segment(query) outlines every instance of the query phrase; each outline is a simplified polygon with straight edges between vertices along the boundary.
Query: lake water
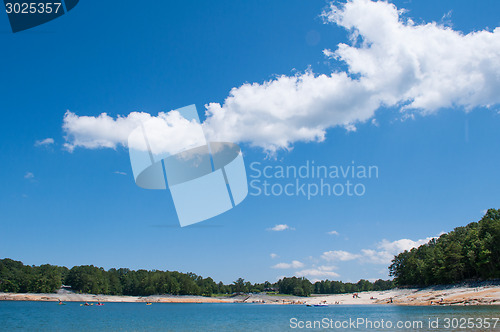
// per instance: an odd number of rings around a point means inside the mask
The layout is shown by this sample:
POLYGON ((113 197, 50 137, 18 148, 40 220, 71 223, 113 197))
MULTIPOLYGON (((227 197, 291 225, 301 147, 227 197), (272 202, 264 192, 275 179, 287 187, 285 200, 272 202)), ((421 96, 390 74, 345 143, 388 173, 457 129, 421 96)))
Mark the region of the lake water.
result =
POLYGON ((317 321, 315 330, 392 331, 500 331, 500 320, 494 329, 493 325, 500 315, 500 306, 436 307, 381 306, 377 305, 367 306, 357 306, 338 305, 326 307, 310 307, 295 305, 220 304, 165 304, 155 303, 149 307, 142 303, 107 303, 102 307, 94 306, 84 307, 77 303, 69 303, 62 305, 52 302, 28 302, 0 301, 0 330, 75 331, 104 330, 141 331, 145 330, 178 331, 279 331, 306 330, 307 324, 313 324, 317 321), (429 321, 439 324, 439 329, 429 328, 429 321), (404 324, 409 328, 397 328, 397 323, 404 324), (487 322, 491 323, 489 328, 484 328, 487 322), (342 325, 349 328, 343 330, 342 325), (323 323, 322 328, 317 323, 323 323))

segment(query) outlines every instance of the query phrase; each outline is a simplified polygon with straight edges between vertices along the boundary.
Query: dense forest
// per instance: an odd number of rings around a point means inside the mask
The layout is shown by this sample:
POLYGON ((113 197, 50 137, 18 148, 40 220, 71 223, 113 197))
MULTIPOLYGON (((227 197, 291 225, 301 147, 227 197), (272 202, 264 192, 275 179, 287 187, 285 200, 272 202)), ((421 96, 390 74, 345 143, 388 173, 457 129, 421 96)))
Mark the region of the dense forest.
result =
POLYGON ((72 290, 81 293, 103 294, 110 295, 139 295, 143 296, 158 294, 187 295, 198 295, 211 296, 217 294, 276 292, 301 296, 309 296, 312 292, 321 294, 336 293, 357 292, 365 290, 379 290, 393 288, 393 282, 379 280, 374 283, 365 280, 361 280, 355 284, 326 280, 313 284, 305 278, 283 278, 275 283, 266 282, 253 284, 240 278, 227 286, 221 282, 217 283, 211 278, 203 278, 192 273, 185 273, 154 270, 150 271, 142 270, 134 271, 126 268, 105 270, 94 266, 76 266, 70 269, 63 267, 49 265, 35 266, 26 266, 21 262, 3 258, 0 262, 0 292, 16 292, 49 293, 56 291, 63 285, 70 286, 72 290))
POLYGON ((463 227, 459 227, 450 232, 432 240, 428 243, 395 256, 389 269, 391 275, 398 286, 425 286, 441 284, 448 284, 471 280, 483 280, 500 278, 500 210, 490 209, 479 222, 473 222, 463 227))

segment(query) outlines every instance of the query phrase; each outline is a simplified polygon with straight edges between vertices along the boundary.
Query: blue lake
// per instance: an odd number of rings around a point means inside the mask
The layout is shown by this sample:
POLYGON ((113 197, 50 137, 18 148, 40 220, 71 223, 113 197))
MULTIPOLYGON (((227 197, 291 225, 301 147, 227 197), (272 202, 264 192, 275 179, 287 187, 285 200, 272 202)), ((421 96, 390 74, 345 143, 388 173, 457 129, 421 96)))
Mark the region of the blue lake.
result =
POLYGON ((316 324, 316 330, 397 331, 401 330, 410 331, 500 331, 500 321, 493 327, 500 314, 500 306, 436 307, 379 306, 347 306, 340 305, 325 307, 310 307, 294 305, 221 304, 165 304, 155 303, 149 307, 142 303, 107 303, 102 307, 94 306, 84 307, 77 303, 58 304, 54 302, 28 302, 0 301, 0 330, 75 331, 103 330, 140 331, 150 330, 173 331, 280 331, 303 330, 316 324), (439 329, 429 327, 429 321, 439 323, 439 329), (406 328, 396 326, 399 322, 406 324, 406 328), (489 328, 484 328, 487 322, 491 323, 489 328), (389 329, 388 324, 393 324, 389 329))

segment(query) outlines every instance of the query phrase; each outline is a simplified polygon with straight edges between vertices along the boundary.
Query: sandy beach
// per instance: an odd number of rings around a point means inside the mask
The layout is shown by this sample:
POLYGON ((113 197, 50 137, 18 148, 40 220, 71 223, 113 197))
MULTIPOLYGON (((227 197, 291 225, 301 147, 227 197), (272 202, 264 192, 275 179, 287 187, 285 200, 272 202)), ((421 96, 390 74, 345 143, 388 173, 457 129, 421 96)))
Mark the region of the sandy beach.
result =
POLYGON ((184 296, 163 295, 145 296, 126 296, 110 295, 88 294, 80 294, 69 292, 60 292, 58 293, 45 293, 41 294, 23 293, 0 293, 0 301, 4 300, 19 301, 52 301, 75 302, 127 302, 131 303, 138 302, 149 302, 172 303, 234 303, 235 299, 226 299, 213 297, 193 296, 188 295, 184 296))
POLYGON ((359 292, 357 297, 352 294, 345 294, 318 296, 314 296, 307 299, 305 303, 312 304, 324 303, 331 304, 344 304, 351 305, 360 304, 364 305, 373 304, 417 305, 488 305, 493 304, 500 305, 500 286, 494 284, 493 286, 467 287, 460 286, 454 287, 436 287, 420 289, 396 289, 380 292, 359 292))
POLYGON ((385 291, 376 291, 345 294, 319 295, 313 295, 309 297, 301 297, 282 295, 257 294, 217 297, 160 295, 148 296, 122 296, 90 294, 80 294, 65 290, 61 290, 56 293, 48 294, 0 293, 0 300, 11 301, 51 301, 78 302, 142 302, 165 303, 251 303, 274 304, 309 304, 313 305, 322 303, 330 305, 368 305, 372 304, 413 305, 500 305, 500 284, 487 284, 476 287, 464 286, 439 286, 420 289, 396 289, 385 291))

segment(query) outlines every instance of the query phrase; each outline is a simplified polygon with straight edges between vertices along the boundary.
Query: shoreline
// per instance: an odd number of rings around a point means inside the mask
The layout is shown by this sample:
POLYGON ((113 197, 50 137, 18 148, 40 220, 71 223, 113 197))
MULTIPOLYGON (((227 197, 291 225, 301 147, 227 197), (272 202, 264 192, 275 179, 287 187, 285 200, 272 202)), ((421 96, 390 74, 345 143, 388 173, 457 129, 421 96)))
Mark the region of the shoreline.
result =
POLYGON ((64 302, 80 302, 143 303, 149 302, 156 303, 244 303, 267 304, 301 304, 314 305, 318 304, 339 305, 402 305, 415 306, 438 305, 500 305, 500 285, 487 285, 476 287, 459 286, 439 286, 420 289, 395 289, 384 291, 375 291, 341 294, 319 294, 308 297, 300 297, 280 294, 276 295, 269 295, 265 293, 251 294, 223 297, 209 297, 189 295, 163 295, 141 296, 80 294, 65 290, 60 290, 56 293, 47 294, 21 293, 0 293, 0 301, 31 301, 56 302, 60 300, 64 302))

